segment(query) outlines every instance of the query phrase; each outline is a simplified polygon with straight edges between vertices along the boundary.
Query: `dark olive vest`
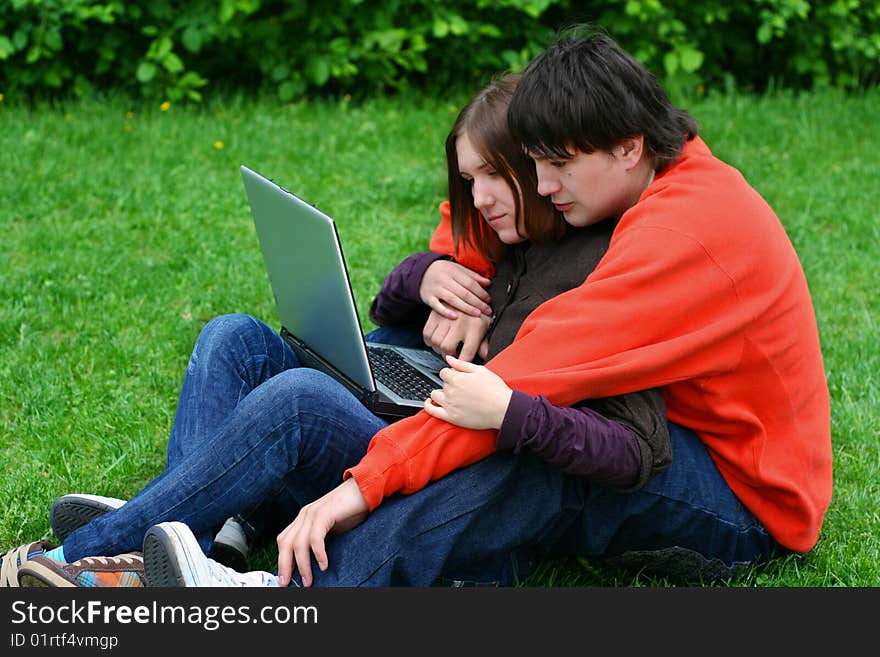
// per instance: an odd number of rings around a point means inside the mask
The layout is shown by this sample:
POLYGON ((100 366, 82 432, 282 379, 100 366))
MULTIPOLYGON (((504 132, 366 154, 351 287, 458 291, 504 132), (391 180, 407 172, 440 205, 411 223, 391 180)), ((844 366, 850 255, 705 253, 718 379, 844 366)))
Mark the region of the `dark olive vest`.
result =
POLYGON ((488 288, 494 313, 487 337, 491 337, 488 359, 492 357, 511 343, 526 317, 543 302, 580 285, 595 268, 607 250, 616 221, 611 219, 581 229, 569 227, 561 239, 537 243, 525 242, 506 247, 503 257, 496 265, 496 272, 488 288))

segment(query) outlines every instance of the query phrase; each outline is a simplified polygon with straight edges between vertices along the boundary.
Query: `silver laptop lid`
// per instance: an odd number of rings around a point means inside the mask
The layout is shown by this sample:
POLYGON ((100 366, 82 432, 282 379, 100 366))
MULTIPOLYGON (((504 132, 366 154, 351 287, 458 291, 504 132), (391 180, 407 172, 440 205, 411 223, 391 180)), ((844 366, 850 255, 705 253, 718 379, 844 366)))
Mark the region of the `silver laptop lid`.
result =
POLYGON ((241 172, 282 327, 357 384, 371 392, 376 390, 369 364, 362 331, 334 220, 324 213, 263 176, 242 165, 241 172))

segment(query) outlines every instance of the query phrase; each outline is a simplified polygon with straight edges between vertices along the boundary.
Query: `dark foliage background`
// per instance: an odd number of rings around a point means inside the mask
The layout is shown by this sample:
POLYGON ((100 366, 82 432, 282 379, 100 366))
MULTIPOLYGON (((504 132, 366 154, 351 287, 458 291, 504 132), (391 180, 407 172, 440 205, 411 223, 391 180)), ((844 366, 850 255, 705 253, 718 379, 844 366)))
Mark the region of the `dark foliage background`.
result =
POLYGON ((222 89, 268 89, 286 102, 310 95, 367 95, 411 88, 435 91, 458 87, 470 90, 501 70, 519 70, 566 26, 587 21, 601 26, 657 74, 671 91, 805 89, 828 86, 851 90, 875 84, 880 74, 880 3, 856 0, 749 0, 733 3, 722 0, 447 0, 142 0, 133 2, 98 0, 5 0, 0 3, 0 92, 7 97, 87 96, 103 90, 125 90, 147 98, 197 101, 210 91, 222 89))

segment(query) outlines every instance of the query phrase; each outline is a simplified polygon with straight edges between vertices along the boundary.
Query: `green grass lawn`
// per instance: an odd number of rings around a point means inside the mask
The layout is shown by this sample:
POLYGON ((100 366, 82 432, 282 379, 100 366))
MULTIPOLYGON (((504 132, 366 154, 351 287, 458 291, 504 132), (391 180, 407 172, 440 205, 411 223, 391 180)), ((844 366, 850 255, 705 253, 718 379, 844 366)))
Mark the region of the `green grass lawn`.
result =
MULTIPOLYGON (((269 286, 237 167, 245 163, 336 216, 358 302, 364 312, 387 271, 408 253, 425 248, 446 190, 442 143, 463 99, 378 99, 356 107, 344 102, 289 105, 253 100, 213 101, 200 108, 146 106, 119 99, 26 109, 8 97, 0 102, 0 405, 0 551, 49 535, 48 509, 55 497, 72 491, 129 497, 160 471, 185 362, 200 328, 215 314, 249 312, 277 326, 269 286)), ((877 329, 880 318, 877 209, 880 151, 876 130, 880 92, 850 99, 831 92, 797 96, 705 98, 687 105, 701 123, 702 134, 716 154, 738 167, 776 209, 800 255, 814 296, 831 394, 835 468, 834 495, 818 546, 808 555, 789 558, 736 579, 730 585, 803 586, 880 586, 880 520, 877 509, 880 450, 877 329)), ((577 561, 543 563, 530 585, 662 585, 666 582, 577 561)))

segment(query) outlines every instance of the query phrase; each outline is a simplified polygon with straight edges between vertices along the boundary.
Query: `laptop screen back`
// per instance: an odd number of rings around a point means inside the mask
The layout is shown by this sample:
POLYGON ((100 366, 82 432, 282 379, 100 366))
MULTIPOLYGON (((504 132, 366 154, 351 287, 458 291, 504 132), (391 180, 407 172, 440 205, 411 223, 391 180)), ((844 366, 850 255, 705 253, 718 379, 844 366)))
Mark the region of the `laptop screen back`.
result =
POLYGON ((364 389, 374 391, 375 387, 368 363, 363 336, 334 221, 322 212, 266 178, 242 165, 241 171, 282 327, 364 389))

